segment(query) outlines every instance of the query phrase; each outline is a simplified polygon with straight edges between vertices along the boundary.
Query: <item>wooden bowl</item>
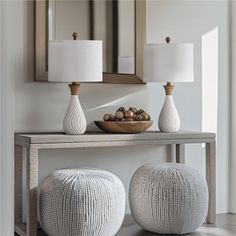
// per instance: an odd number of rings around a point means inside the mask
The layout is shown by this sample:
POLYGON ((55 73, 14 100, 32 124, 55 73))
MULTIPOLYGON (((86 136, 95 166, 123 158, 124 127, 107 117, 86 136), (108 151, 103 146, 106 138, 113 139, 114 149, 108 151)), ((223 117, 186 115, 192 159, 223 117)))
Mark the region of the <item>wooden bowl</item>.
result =
POLYGON ((153 123, 153 121, 94 121, 97 126, 103 131, 107 133, 140 133, 146 131, 153 123))

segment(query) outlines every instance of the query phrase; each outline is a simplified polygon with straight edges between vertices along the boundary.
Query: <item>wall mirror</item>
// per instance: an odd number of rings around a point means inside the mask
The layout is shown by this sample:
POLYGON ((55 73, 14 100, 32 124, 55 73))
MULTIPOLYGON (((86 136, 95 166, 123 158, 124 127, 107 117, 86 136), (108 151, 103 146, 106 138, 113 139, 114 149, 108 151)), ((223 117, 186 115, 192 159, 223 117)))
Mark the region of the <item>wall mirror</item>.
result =
POLYGON ((142 78, 142 60, 143 46, 146 41, 146 0, 35 0, 35 81, 48 81, 47 69, 48 55, 47 50, 48 40, 65 40, 72 39, 72 32, 78 32, 79 39, 103 40, 103 82, 110 83, 143 83, 142 78))

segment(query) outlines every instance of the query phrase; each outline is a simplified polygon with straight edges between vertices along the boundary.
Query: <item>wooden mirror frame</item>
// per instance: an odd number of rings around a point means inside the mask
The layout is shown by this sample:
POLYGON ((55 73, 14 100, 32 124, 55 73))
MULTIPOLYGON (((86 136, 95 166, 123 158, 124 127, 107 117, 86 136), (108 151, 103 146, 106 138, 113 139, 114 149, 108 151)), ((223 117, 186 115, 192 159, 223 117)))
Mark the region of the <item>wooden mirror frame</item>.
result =
MULTIPOLYGON (((143 47, 146 42, 146 0, 135 0, 135 74, 123 74, 103 73, 103 83, 124 84, 145 84, 142 79, 143 71, 142 67, 143 63, 143 47)), ((47 56, 48 45, 47 47, 48 29, 48 24, 47 26, 48 18, 47 10, 48 8, 48 0, 35 0, 35 81, 39 81, 48 82, 47 63, 48 59, 47 56)))

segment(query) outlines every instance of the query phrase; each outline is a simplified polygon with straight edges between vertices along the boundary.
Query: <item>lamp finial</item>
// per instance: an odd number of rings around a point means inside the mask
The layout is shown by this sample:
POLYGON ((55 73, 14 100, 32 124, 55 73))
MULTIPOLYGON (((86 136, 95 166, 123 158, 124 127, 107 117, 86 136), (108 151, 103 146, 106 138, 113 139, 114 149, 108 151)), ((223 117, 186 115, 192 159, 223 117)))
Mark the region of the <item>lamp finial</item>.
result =
POLYGON ((169 44, 171 40, 171 38, 169 36, 165 38, 166 43, 169 44))
POLYGON ((77 32, 73 32, 72 36, 73 38, 73 40, 77 40, 78 34, 77 32))

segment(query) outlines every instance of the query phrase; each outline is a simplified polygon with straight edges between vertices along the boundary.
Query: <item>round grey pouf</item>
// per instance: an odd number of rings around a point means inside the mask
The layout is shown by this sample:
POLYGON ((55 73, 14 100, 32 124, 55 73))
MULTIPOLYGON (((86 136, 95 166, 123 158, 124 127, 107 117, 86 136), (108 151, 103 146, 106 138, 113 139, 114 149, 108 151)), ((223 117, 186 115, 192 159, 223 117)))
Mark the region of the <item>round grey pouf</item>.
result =
POLYGON ((120 179, 112 173, 106 171, 94 169, 62 169, 54 172, 44 179, 40 189, 40 222, 43 230, 50 236, 114 236, 119 229, 123 221, 125 212, 125 189, 120 179))
POLYGON ((208 190, 206 182, 197 171, 183 164, 167 163, 165 164, 147 164, 139 168, 134 174, 131 180, 129 192, 129 199, 132 216, 139 225, 146 230, 149 231, 161 234, 183 234, 193 232, 204 222, 207 214, 208 206, 208 190))

